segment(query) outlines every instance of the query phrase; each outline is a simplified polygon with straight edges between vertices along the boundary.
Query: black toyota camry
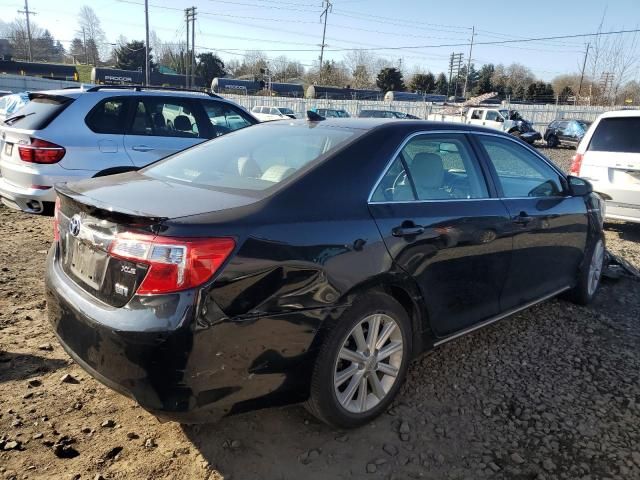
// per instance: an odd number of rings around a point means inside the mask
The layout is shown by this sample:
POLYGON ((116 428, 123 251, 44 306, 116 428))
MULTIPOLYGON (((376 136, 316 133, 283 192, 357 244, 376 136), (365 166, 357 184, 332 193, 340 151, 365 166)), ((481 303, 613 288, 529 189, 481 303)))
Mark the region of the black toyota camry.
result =
POLYGON ((386 409, 398 391, 411 359, 423 352, 536 303, 562 293, 579 303, 588 303, 596 293, 604 258, 601 203, 586 181, 565 175, 535 150, 512 136, 466 125, 417 121, 329 119, 322 121, 271 122, 237 131, 176 154, 138 171, 58 186, 54 242, 47 260, 46 281, 50 321, 60 341, 69 354, 92 375, 160 417, 190 424, 263 407, 302 402, 319 418, 338 427, 360 426, 386 409))

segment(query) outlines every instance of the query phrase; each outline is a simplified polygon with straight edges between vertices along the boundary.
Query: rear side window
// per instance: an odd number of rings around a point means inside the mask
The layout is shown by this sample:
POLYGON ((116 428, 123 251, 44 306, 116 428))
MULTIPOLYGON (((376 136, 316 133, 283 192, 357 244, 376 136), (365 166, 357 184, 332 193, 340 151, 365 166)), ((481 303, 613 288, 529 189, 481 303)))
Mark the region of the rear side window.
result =
POLYGON ((66 108, 73 102, 73 98, 55 95, 39 94, 30 94, 31 101, 27 104, 14 115, 5 120, 6 124, 13 127, 29 130, 40 130, 44 128, 66 108))
POLYGON ((95 106, 87 116, 85 121, 88 127, 95 133, 110 134, 124 134, 126 117, 126 104, 124 98, 111 98, 102 101, 95 106))
POLYGON ((142 135, 172 137, 199 138, 205 138, 206 125, 199 125, 199 121, 192 110, 191 102, 173 98, 159 97, 148 97, 137 100, 134 104, 133 120, 130 129, 130 135, 142 135))
POLYGON ((371 199, 375 202, 397 202, 418 200, 422 201, 429 200, 482 199, 489 196, 482 172, 464 136, 456 134, 438 135, 427 134, 414 137, 407 143, 382 179, 371 199))
POLYGON ((640 153, 640 117, 623 117, 619 118, 605 118, 600 121, 594 132, 588 149, 592 151, 617 152, 628 153, 640 153))
POLYGON ((265 190, 276 185, 325 155, 336 150, 356 134, 352 129, 334 128, 317 125, 284 125, 273 122, 246 129, 242 129, 176 154, 141 171, 145 175, 164 180, 184 182, 197 186, 255 191, 265 190))

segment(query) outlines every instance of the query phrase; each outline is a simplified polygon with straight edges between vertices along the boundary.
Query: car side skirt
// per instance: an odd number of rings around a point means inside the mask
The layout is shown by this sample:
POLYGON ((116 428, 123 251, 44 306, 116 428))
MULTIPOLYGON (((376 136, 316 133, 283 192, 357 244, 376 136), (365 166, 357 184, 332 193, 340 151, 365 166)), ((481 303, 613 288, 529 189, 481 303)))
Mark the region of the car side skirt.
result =
POLYGON ((432 347, 436 347, 455 339, 466 335, 487 326, 539 303, 543 302, 554 297, 573 287, 570 286, 566 286, 542 297, 518 307, 514 308, 476 324, 466 329, 462 330, 435 342, 432 347))

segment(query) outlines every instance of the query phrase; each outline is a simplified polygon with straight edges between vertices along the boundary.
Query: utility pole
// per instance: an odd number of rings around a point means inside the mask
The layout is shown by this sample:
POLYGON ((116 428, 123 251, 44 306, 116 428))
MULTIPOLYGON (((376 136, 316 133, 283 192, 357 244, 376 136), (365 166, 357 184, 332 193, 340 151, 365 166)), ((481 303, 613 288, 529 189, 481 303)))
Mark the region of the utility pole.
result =
POLYGON ((32 39, 30 27, 30 15, 35 15, 37 12, 30 11, 28 5, 28 0, 25 0, 25 5, 24 10, 18 10, 18 13, 24 14, 26 18, 26 23, 28 39, 28 57, 30 62, 34 61, 33 60, 32 53, 32 39))
POLYGON ((148 0, 145 0, 144 7, 145 5, 145 32, 146 36, 145 43, 145 85, 148 86, 150 85, 150 58, 149 35, 149 25, 148 4, 148 0))
POLYGON ((468 85, 469 75, 470 71, 472 56, 474 42, 475 32, 475 26, 473 26, 472 29, 472 33, 470 46, 468 59, 467 70, 466 74, 464 87, 463 92, 463 96, 466 100, 466 96, 468 85))
POLYGON ((590 43, 587 43, 587 45, 583 63, 580 80, 578 94, 578 98, 580 97, 583 83, 584 76, 586 65, 587 60, 590 47, 590 43))
POLYGON ((195 29, 196 7, 185 8, 186 32, 186 47, 185 66, 186 88, 195 85, 195 29), (191 37, 190 34, 190 21, 191 23, 191 37), (191 43, 191 54, 190 51, 190 41, 191 43))
POLYGON ((322 79, 323 57, 324 53, 324 49, 326 45, 325 42, 326 30, 328 13, 332 11, 332 4, 330 0, 323 0, 323 5, 324 9, 320 16, 321 21, 324 15, 324 21, 323 34, 321 46, 321 50, 319 60, 319 72, 320 82, 322 79))
POLYGON ((192 70, 191 72, 192 76, 191 87, 194 88, 195 86, 196 65, 195 50, 195 29, 196 11, 196 7, 192 5, 191 10, 191 15, 192 27, 191 31, 192 35, 192 40, 191 44, 192 52, 192 70))
POLYGON ((462 61, 463 53, 452 53, 450 57, 449 72, 449 80, 447 88, 447 97, 449 97, 450 88, 453 79, 454 69, 455 71, 456 85, 454 89, 454 96, 457 96, 458 77, 460 72, 462 61))

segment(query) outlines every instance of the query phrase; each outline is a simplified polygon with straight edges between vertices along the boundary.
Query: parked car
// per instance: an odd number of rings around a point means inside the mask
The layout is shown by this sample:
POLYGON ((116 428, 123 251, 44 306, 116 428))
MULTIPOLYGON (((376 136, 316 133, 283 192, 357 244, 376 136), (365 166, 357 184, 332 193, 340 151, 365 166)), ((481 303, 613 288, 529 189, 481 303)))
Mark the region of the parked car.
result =
POLYGON ((5 95, 0 97, 0 124, 7 118, 11 116, 15 112, 26 105, 29 101, 29 97, 27 92, 21 92, 23 93, 11 94, 5 95))
POLYGON ((605 254, 599 200, 585 180, 566 176, 536 150, 508 135, 462 124, 354 119, 331 119, 320 121, 269 122, 240 130, 166 158, 138 171, 57 186, 59 197, 55 220, 55 241, 46 260, 47 306, 54 332, 74 360, 97 379, 132 398, 159 417, 191 424, 262 407, 305 401, 317 418, 342 428, 361 425, 388 409, 405 377, 409 361, 418 354, 565 291, 579 303, 588 303, 596 293, 605 254))
POLYGON ((624 110, 604 113, 591 126, 578 146, 571 168, 571 173, 591 181, 594 189, 606 202, 606 218, 631 222, 640 223, 640 110, 624 110))
POLYGON ((283 107, 256 106, 252 108, 251 113, 262 122, 286 119, 296 119, 295 113, 290 108, 283 107))
POLYGON ((557 120, 550 123, 545 131, 543 138, 547 144, 548 147, 553 148, 558 146, 567 144, 577 147, 591 124, 591 122, 581 120, 572 119, 568 120, 557 120))
POLYGON ((419 117, 402 112, 386 110, 361 110, 358 116, 360 118, 386 118, 409 119, 419 119, 419 117))
POLYGON ((9 117, 0 128, 0 198, 5 205, 31 213, 40 213, 52 209, 56 196, 53 187, 55 183, 105 175, 139 168, 180 150, 240 128, 259 122, 239 105, 216 96, 186 91, 144 89, 140 87, 128 87, 122 88, 103 86, 86 89, 69 89, 28 94, 30 102, 15 115, 9 117))
POLYGON ((480 125, 509 133, 510 134, 521 139, 527 143, 532 144, 536 141, 542 139, 542 135, 533 128, 533 124, 522 117, 518 111, 501 108, 479 107, 475 107, 468 110, 466 116, 466 123, 474 125, 480 125))
POLYGON ((342 109, 322 108, 317 108, 313 110, 313 111, 325 118, 350 118, 350 114, 346 110, 342 109))

